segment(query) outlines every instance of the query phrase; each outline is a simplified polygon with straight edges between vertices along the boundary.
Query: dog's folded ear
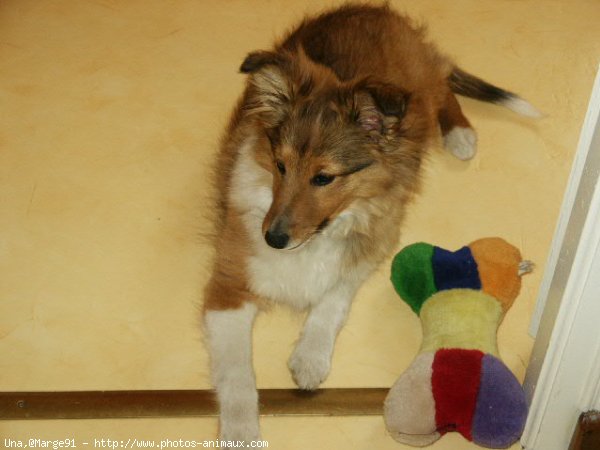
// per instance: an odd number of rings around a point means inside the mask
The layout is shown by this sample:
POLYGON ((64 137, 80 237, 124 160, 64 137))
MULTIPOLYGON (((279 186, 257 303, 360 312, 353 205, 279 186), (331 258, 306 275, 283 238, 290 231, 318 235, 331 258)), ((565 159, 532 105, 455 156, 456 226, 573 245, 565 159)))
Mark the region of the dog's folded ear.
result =
POLYGON ((287 62, 285 57, 279 53, 271 51, 264 51, 255 51, 248 54, 242 63, 239 69, 241 73, 250 74, 259 70, 266 66, 282 66, 287 62))
POLYGON ((285 115, 291 99, 292 91, 291 81, 288 74, 289 68, 289 60, 284 54, 268 51, 258 51, 248 54, 240 67, 240 72, 250 74, 249 80, 250 86, 249 97, 244 108, 248 114, 256 114, 266 127, 275 127, 285 115))
POLYGON ((381 134, 385 134, 391 130, 393 126, 399 123, 406 113, 410 99, 410 94, 404 90, 396 86, 386 83, 367 81, 356 84, 354 91, 354 116, 358 124, 367 131, 376 131, 381 134))

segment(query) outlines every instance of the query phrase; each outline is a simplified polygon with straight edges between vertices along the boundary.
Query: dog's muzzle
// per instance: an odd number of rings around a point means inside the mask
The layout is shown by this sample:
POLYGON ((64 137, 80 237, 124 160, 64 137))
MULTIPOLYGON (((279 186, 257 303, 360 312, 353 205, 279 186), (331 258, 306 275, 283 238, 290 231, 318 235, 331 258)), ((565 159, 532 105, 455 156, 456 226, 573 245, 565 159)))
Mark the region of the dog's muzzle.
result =
POLYGON ((270 247, 277 249, 284 249, 288 244, 290 240, 286 224, 287 220, 279 218, 281 219, 275 221, 265 234, 265 240, 270 247))

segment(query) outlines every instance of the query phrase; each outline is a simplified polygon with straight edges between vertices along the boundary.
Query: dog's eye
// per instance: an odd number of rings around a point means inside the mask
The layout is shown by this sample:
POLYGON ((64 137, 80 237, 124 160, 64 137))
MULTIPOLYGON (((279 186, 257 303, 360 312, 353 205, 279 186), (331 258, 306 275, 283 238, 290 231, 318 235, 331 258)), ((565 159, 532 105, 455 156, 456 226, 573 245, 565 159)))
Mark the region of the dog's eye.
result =
POLYGON ((286 171, 285 165, 281 161, 277 160, 279 161, 276 161, 276 166, 281 175, 285 175, 286 171))
POLYGON ((324 186, 329 184, 335 179, 335 175, 329 175, 320 173, 315 176, 310 180, 311 184, 315 186, 324 186))

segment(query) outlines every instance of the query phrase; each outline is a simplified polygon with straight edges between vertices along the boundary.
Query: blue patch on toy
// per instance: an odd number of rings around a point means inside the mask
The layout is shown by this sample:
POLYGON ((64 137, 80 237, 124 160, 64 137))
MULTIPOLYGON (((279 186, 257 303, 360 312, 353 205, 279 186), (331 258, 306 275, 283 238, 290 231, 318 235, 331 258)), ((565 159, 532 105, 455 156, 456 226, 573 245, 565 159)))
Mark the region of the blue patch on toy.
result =
POLYGON ((459 288, 477 289, 481 289, 481 282, 479 276, 477 265, 469 247, 465 246, 455 252, 448 251, 438 247, 434 247, 432 263, 435 284, 438 291, 459 288))

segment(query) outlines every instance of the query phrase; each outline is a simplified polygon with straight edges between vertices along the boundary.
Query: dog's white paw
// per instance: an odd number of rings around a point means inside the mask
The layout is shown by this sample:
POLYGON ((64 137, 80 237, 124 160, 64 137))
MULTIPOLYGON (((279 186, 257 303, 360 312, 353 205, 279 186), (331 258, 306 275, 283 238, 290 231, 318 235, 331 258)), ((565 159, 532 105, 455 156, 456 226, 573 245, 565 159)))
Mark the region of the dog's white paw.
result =
POLYGON ((288 367, 296 384, 300 389, 307 390, 316 390, 322 382, 326 379, 330 371, 331 363, 329 354, 321 350, 298 343, 288 362, 288 367))
POLYGON ((477 136, 474 130, 469 127, 458 127, 458 126, 451 129, 451 131, 444 136, 444 145, 453 155, 462 160, 469 160, 476 154, 477 146, 477 136))
POLYGON ((229 371, 228 376, 233 377, 236 382, 231 382, 226 385, 218 388, 218 394, 220 405, 219 436, 221 440, 232 441, 245 441, 258 440, 260 436, 259 421, 258 394, 255 388, 253 379, 246 383, 239 383, 239 372, 237 375, 234 369, 229 371))
POLYGON ((221 417, 219 435, 219 439, 225 441, 245 441, 245 444, 249 444, 252 440, 256 441, 260 439, 259 423, 257 417, 251 417, 240 415, 235 418, 227 418, 221 417))

